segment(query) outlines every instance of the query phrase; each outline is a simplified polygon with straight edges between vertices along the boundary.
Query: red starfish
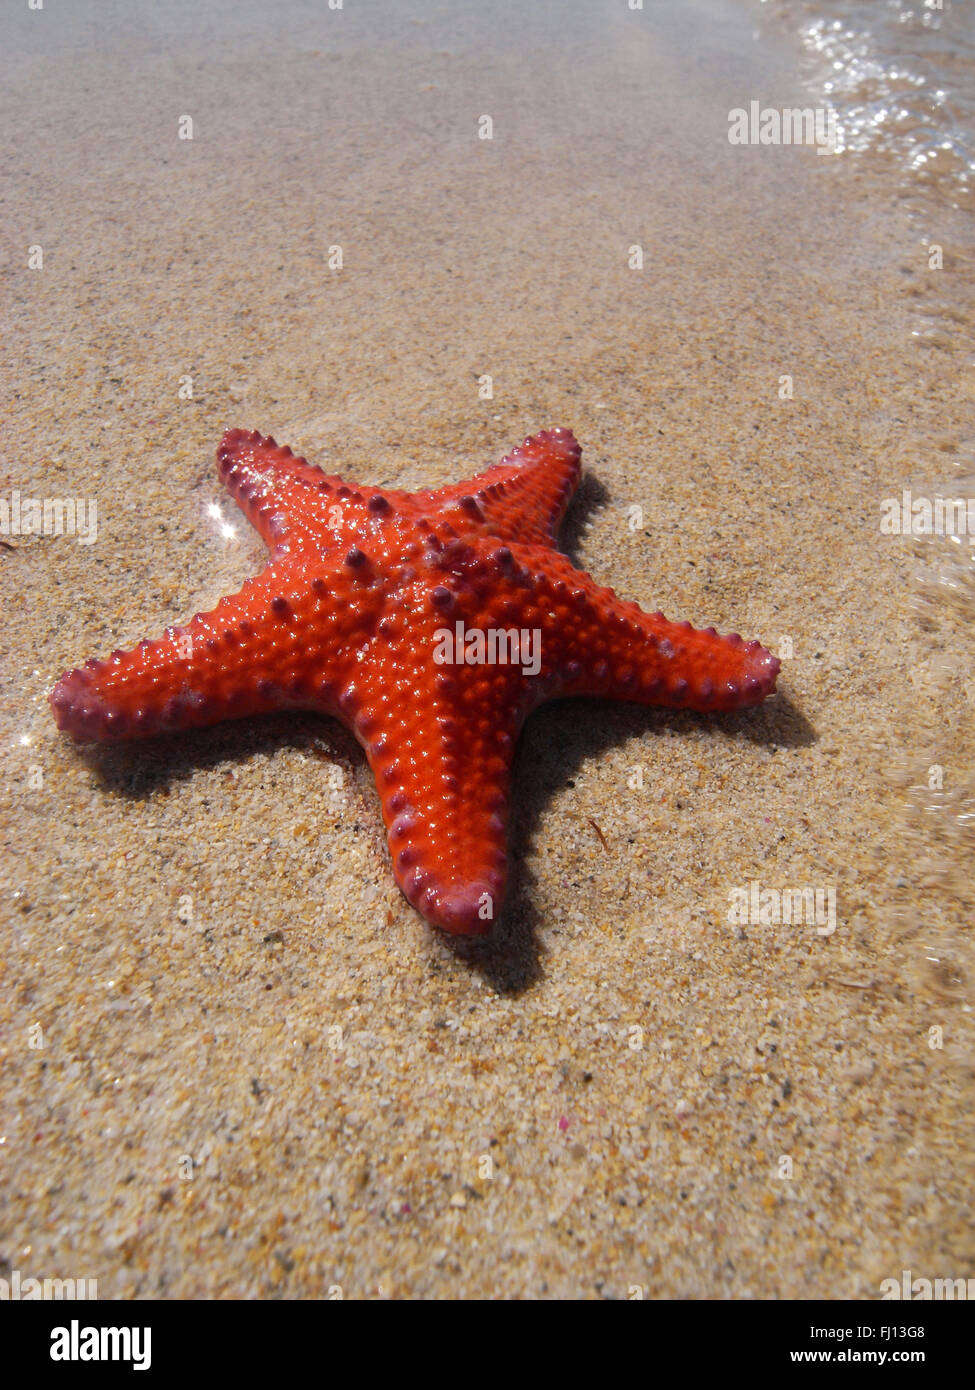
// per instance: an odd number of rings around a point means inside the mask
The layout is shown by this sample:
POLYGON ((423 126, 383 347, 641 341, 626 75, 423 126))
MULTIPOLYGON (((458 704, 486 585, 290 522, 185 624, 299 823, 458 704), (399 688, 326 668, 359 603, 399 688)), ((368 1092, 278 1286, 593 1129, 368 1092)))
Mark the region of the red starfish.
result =
POLYGON ((506 838, 512 759, 518 733, 528 714, 545 700, 578 694, 709 711, 727 711, 760 703, 774 689, 780 662, 757 643, 649 615, 577 570, 556 548, 557 530, 580 475, 580 449, 570 431, 556 428, 528 439, 506 459, 470 480, 427 492, 410 493, 346 484, 256 433, 229 430, 218 451, 220 477, 272 551, 269 565, 235 595, 162 637, 64 674, 49 696, 57 723, 78 741, 130 739, 285 708, 312 709, 341 719, 362 743, 377 782, 395 875, 406 897, 428 921, 453 933, 487 933, 503 899, 507 873, 506 838))

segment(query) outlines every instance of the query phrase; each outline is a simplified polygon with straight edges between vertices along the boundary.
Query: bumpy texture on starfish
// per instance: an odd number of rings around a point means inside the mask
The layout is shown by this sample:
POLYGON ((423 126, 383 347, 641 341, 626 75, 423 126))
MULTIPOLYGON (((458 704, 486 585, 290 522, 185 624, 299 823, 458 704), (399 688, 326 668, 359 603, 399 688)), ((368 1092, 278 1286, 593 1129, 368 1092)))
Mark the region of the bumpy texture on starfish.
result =
POLYGON ((758 704, 774 689, 780 662, 757 643, 649 615, 596 583, 557 550, 557 530, 579 478, 581 450, 569 429, 542 431, 473 479, 431 491, 408 493, 343 483, 259 434, 233 429, 224 436, 218 452, 220 477, 270 548, 270 564, 235 595, 162 637, 64 674, 49 696, 57 724, 79 741, 131 739, 289 707, 316 710, 345 722, 363 746, 377 782, 396 880, 410 903, 430 922, 452 933, 481 934, 489 931, 503 899, 507 873, 506 837, 512 761, 518 732, 529 713, 547 699, 591 695, 705 711, 727 711, 758 704))

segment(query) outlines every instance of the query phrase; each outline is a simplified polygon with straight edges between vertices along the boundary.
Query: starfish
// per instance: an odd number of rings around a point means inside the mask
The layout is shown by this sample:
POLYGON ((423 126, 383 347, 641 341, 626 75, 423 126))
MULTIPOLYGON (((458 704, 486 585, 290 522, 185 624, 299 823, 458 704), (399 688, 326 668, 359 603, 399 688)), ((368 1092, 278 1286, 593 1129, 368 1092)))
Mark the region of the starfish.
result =
POLYGON ((255 432, 228 430, 218 449, 219 476, 271 551, 268 566, 213 609, 138 645, 64 674, 49 696, 58 726, 79 741, 133 739, 288 708, 310 709, 342 720, 360 742, 376 778, 396 881, 425 920, 451 933, 488 933, 502 905, 507 875, 506 835, 514 747, 525 718, 545 700, 588 695, 715 713, 756 705, 774 690, 780 662, 758 643, 650 615, 578 570, 557 548, 557 530, 580 477, 581 450, 570 430, 558 428, 539 433, 471 480, 415 493, 345 483, 255 432))

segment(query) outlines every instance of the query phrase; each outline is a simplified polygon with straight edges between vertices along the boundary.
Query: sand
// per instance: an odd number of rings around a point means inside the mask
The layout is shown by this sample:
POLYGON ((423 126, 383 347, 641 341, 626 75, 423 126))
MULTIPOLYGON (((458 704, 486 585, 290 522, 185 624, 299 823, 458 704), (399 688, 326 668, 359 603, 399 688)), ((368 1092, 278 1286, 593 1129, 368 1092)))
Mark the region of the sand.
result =
POLYGON ((619 6, 553 8, 415 6, 374 19, 348 7, 211 4, 103 19, 89 6, 5 16, 4 129, 18 128, 0 188, 4 225, 3 495, 97 499, 98 537, 11 536, 0 551, 5 597, 0 723, 5 754, 0 975, 0 1274, 96 1278, 101 1297, 876 1298, 885 1277, 971 1275, 972 949, 970 592, 945 584, 947 542, 931 542, 932 578, 919 586, 911 540, 880 534, 881 500, 973 471, 973 378, 962 340, 971 286, 971 241, 957 214, 903 201, 877 168, 805 149, 730 147, 726 113, 752 96, 787 104, 798 96, 792 49, 770 36, 755 44, 748 11, 707 4, 634 14, 619 6), (213 451, 225 426, 268 432, 334 473, 394 487, 431 487, 472 473, 534 429, 572 426, 587 474, 564 535, 575 562, 648 609, 760 638, 785 656, 779 695, 760 710, 722 719, 593 702, 552 705, 531 718, 519 751, 509 907, 488 942, 455 942, 426 928, 395 888, 369 771, 354 740, 334 722, 280 715, 135 747, 80 751, 56 732, 45 694, 62 670, 206 609, 263 564, 263 546, 218 490, 213 451), (736 888, 833 890, 837 929, 728 921, 736 888), (924 236, 948 246, 943 280, 931 282, 924 236))

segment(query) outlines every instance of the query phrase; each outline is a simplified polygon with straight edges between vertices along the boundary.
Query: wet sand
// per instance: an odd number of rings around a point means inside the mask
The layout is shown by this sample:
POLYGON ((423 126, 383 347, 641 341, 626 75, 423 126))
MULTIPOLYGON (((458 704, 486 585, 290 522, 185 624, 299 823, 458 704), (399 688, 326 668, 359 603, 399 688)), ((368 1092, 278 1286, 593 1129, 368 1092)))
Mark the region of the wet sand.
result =
MULTIPOLYGON (((878 1297, 881 1279, 971 1275, 972 974, 969 801, 974 794, 969 607, 919 590, 910 541, 880 534, 881 499, 962 472, 974 439, 972 374, 954 335, 917 340, 932 293, 916 216, 863 166, 803 149, 730 147, 726 112, 750 99, 801 105, 789 48, 753 38, 747 13, 708 4, 673 15, 583 7, 525 18, 516 7, 420 7, 369 32, 362 14, 295 4, 290 26, 228 3, 147 20, 23 13, 12 20, 0 109, 25 132, 7 156, 0 207, 15 253, 3 266, 3 495, 97 499, 98 540, 12 535, 0 555, 6 600, 0 726, 5 755, 0 1013, 0 1274, 94 1278, 108 1297, 549 1297, 878 1297), (80 752, 56 731, 44 696, 62 670, 206 609, 265 562, 262 544, 219 492, 213 450, 229 424, 269 432, 333 473, 394 487, 431 487, 472 473, 537 428, 571 426, 587 473, 563 536, 573 560, 647 609, 759 638, 785 657, 778 696, 757 712, 713 718, 594 702, 552 705, 531 718, 518 753, 510 902, 490 941, 456 943, 427 929, 395 888, 369 770, 350 734, 314 717, 275 716, 139 746, 80 752), (837 930, 728 922, 733 889, 835 889, 837 930), (926 786, 933 764, 945 769, 940 801, 926 786)), ((970 288, 971 251, 945 215, 954 306, 970 288)))

